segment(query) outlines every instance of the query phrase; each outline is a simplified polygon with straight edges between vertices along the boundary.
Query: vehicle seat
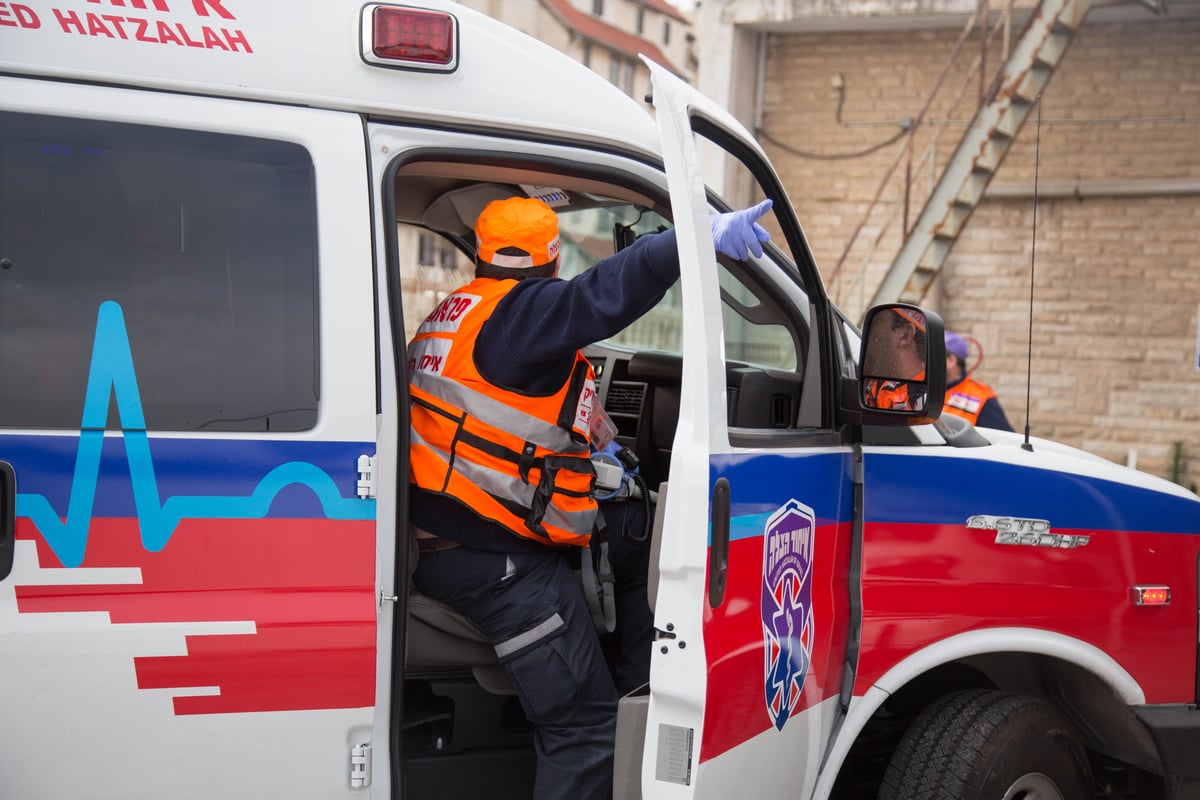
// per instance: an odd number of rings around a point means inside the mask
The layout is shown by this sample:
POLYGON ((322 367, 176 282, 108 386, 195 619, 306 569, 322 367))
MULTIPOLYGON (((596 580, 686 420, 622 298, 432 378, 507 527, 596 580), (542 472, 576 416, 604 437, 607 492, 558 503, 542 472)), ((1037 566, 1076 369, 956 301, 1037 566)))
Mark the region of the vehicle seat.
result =
MULTIPOLYGON (((470 667, 476 679, 484 689, 495 694, 511 694, 515 693, 505 670, 499 664, 494 651, 485 634, 471 621, 444 603, 421 593, 410 582, 408 601, 408 620, 406 646, 406 668, 470 667)), ((590 570, 575 570, 582 587, 596 591, 596 580, 590 570)), ((611 630, 611 618, 605 627, 604 613, 589 602, 597 628, 602 633, 611 630)), ((410 573, 415 568, 419 555, 414 537, 410 534, 408 538, 410 573)), ((586 555, 581 561, 589 568, 592 561, 586 555)), ((607 615, 613 614, 610 597, 607 615)))
MULTIPOLYGON (((504 669, 499 664, 494 650, 484 633, 472 622, 444 603, 422 594, 409 581, 408 624, 406 629, 405 669, 456 667, 470 667, 475 678, 484 689, 494 694, 515 694, 514 690, 504 669)), ((409 532, 407 538, 409 572, 415 569, 419 555, 415 537, 409 532)))
MULTIPOLYGON (((500 666, 494 651, 485 634, 472 622, 444 603, 420 593, 409 580, 408 619, 405 656, 406 669, 458 667, 470 667, 476 679, 484 689, 495 694, 515 694, 505 669, 500 666)), ((649 606, 653 612, 658 586, 658 561, 661 544, 662 517, 666 487, 665 482, 659 488, 653 525, 647 588, 649 606)), ((411 532, 406 535, 410 578, 419 557, 415 536, 411 532)))

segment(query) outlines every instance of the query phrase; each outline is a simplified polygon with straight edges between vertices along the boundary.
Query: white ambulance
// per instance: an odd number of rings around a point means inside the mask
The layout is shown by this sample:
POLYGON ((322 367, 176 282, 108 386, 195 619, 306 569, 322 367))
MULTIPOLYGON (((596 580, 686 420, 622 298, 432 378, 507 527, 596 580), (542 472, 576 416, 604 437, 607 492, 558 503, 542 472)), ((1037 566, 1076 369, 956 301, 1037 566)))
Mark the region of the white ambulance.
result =
POLYGON ((901 385, 914 411, 873 409, 885 394, 859 375, 877 347, 830 304, 784 189, 751 135, 669 72, 653 64, 652 109, 533 39, 446 0, 406 5, 325 0, 0 0, 0 798, 516 798, 529 796, 534 759, 528 722, 479 632, 408 585, 416 554, 406 532, 406 334, 442 291, 401 242, 470 255, 474 215, 493 197, 543 196, 562 218, 564 275, 574 274, 642 234, 673 226, 683 272, 677 287, 637 325, 587 350, 620 441, 639 455, 643 480, 658 493, 651 592, 657 632, 648 691, 622 698, 615 773, 617 798, 1194 798, 1200 796, 1197 628, 1200 499, 1171 484, 1053 444, 938 419, 944 358, 937 315, 876 309, 865 325, 875 331, 921 318, 928 373, 901 385), (714 256, 708 215, 773 197, 767 253, 738 262, 714 256), (738 186, 727 202, 706 186, 738 186))

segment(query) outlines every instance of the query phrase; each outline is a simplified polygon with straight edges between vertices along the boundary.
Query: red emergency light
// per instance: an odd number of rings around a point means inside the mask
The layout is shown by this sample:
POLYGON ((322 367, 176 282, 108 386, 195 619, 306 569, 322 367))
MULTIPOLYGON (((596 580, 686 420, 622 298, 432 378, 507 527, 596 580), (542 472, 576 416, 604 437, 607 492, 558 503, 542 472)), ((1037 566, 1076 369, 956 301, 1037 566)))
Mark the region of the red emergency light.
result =
POLYGON ((1132 586, 1131 591, 1131 598, 1134 605, 1141 606, 1161 606, 1170 604, 1170 588, 1166 586, 1132 586))
POLYGON ((370 63, 407 69, 448 72, 457 68, 458 51, 457 42, 458 34, 456 18, 448 13, 403 6, 372 4, 365 7, 363 13, 363 59, 370 63))

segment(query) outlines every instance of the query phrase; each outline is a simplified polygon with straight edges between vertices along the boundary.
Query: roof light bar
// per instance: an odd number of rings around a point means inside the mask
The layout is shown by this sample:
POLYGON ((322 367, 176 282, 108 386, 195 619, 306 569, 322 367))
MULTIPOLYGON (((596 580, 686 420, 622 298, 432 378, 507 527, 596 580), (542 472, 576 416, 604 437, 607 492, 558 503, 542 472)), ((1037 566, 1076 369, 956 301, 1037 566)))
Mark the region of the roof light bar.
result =
POLYGON ((458 67, 458 27, 456 18, 449 13, 411 7, 369 3, 362 11, 362 57, 368 63, 405 69, 440 72, 452 72, 458 67))

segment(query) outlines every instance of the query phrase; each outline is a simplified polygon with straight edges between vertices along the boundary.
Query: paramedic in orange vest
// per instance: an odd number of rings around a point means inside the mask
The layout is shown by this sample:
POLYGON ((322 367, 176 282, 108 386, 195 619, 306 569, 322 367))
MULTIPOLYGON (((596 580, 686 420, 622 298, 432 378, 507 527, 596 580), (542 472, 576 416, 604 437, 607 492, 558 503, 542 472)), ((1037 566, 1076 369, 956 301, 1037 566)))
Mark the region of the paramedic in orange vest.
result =
POLYGON ((885 313, 874 321, 868 334, 870 341, 867 352, 872 360, 864 364, 864 402, 868 407, 887 410, 921 410, 926 405, 923 390, 919 391, 926 374, 926 321, 924 315, 917 309, 893 308, 891 313, 885 313))
POLYGON ((968 346, 966 340, 960 335, 950 331, 945 331, 947 389, 942 413, 949 413, 965 418, 977 426, 1008 431, 1013 431, 994 391, 990 386, 975 379, 967 372, 968 346))
MULTIPOLYGON (((586 602, 568 564, 568 550, 587 546, 600 517, 589 453, 591 415, 596 408, 594 373, 579 348, 614 335, 654 307, 680 276, 674 230, 646 236, 569 281, 558 278, 559 234, 556 214, 541 200, 520 197, 490 202, 476 218, 476 279, 447 296, 420 326, 407 351, 411 401, 410 518, 421 553, 412 579, 421 592, 453 607, 485 631, 514 686, 534 731, 536 757, 535 798, 605 799, 611 793, 617 697, 586 602)), ((633 627, 640 652, 627 666, 634 676, 617 674, 623 689, 647 681, 653 622, 646 598, 647 545, 638 548, 619 535, 608 537, 617 587, 617 625, 633 627)), ((750 209, 712 217, 714 247, 732 259, 760 255, 768 233, 754 221, 770 208, 769 199, 750 209)))

